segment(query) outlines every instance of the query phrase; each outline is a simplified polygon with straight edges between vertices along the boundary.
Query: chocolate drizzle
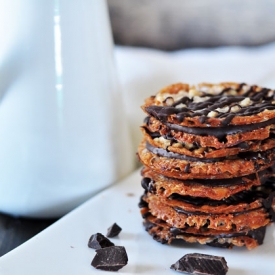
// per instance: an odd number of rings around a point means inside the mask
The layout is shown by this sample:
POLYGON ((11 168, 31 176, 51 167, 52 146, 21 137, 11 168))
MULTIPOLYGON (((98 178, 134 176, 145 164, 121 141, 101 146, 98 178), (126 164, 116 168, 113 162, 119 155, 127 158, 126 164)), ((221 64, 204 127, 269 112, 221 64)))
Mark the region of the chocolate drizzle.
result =
POLYGON ((143 178, 141 182, 141 186, 147 191, 151 193, 155 193, 156 189, 155 188, 155 184, 154 180, 150 179, 152 178, 144 177, 146 178, 143 178))
POLYGON ((141 128, 145 130, 145 131, 152 139, 161 137, 160 133, 158 132, 152 132, 147 129, 147 128, 142 126, 141 128))
POLYGON ((161 148, 155 147, 148 142, 146 142, 146 148, 152 153, 162 157, 171 158, 189 161, 192 162, 198 162, 211 163, 218 162, 226 160, 230 160, 243 159, 247 161, 257 161, 261 160, 265 163, 269 163, 274 159, 271 155, 275 152, 275 148, 270 149, 262 152, 241 152, 234 156, 230 156, 230 158, 225 157, 213 158, 202 158, 194 157, 182 154, 171 152, 161 148))
MULTIPOLYGON (((209 163, 213 162, 222 161, 226 159, 226 157, 214 158, 199 158, 181 154, 176 153, 172 152, 166 150, 161 148, 155 147, 148 142, 146 142, 146 147, 150 152, 159 156, 170 158, 172 158, 189 161, 194 162, 204 162, 209 163)), ((189 165, 189 170, 190 168, 190 163, 189 165)))
POLYGON ((203 136, 214 136, 218 138, 219 139, 224 139, 227 135, 231 135, 239 133, 250 132, 257 129, 264 128, 272 124, 275 124, 275 118, 262 122, 243 125, 230 125, 226 127, 188 127, 163 121, 162 123, 167 126, 170 130, 173 130, 183 132, 189 134, 203 136))
POLYGON ((264 88, 257 92, 255 89, 257 87, 253 86, 247 92, 242 95, 233 96, 225 93, 232 88, 226 88, 218 95, 203 94, 201 97, 208 97, 203 102, 194 102, 192 98, 185 96, 174 103, 170 106, 157 106, 155 105, 146 107, 145 110, 151 115, 163 122, 167 122, 169 115, 176 115, 177 120, 181 122, 188 117, 199 117, 200 123, 205 123, 210 118, 207 116, 212 110, 217 113, 216 117, 222 119, 222 125, 227 127, 235 116, 249 116, 257 114, 266 110, 275 110, 275 105, 272 104, 273 98, 273 92, 271 97, 267 95, 271 90, 264 88), (248 97, 252 101, 251 105, 242 107, 239 103, 248 97), (238 110, 234 112, 230 110, 237 105, 238 110), (217 111, 228 106, 228 111, 217 111), (184 103, 187 107, 176 107, 184 103))

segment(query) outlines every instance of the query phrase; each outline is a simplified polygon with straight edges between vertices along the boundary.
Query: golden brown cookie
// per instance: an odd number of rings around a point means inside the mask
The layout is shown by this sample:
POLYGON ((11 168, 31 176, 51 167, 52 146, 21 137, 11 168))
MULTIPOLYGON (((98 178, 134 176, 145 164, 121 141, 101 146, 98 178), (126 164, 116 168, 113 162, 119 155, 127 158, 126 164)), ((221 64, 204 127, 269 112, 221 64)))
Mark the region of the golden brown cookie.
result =
POLYGON ((269 177, 274 176, 274 172, 275 172, 273 167, 266 169, 256 174, 253 174, 237 178, 227 179, 204 179, 182 180, 175 179, 166 177, 144 166, 141 173, 143 177, 142 182, 142 187, 147 191, 167 198, 173 194, 178 194, 183 196, 187 195, 195 197, 207 198, 216 200, 220 200, 231 196, 237 193, 245 190, 249 190, 253 186, 258 186, 265 183, 269 177))
POLYGON ((167 87, 163 89, 154 96, 147 99, 142 107, 147 114, 154 117, 164 123, 169 123, 192 128, 200 128, 225 127, 231 125, 246 125, 263 122, 275 118, 275 106, 274 97, 275 91, 273 90, 256 86, 250 86, 246 84, 230 83, 210 84, 202 83, 191 87, 187 84, 178 83, 167 87))
POLYGON ((250 211, 245 211, 233 213, 223 214, 212 214, 200 212, 190 212, 186 211, 180 207, 176 206, 172 206, 167 204, 163 202, 157 197, 149 196, 151 197, 142 197, 148 204, 151 213, 158 218, 163 220, 167 222, 171 226, 179 228, 183 228, 187 226, 194 227, 198 229, 204 227, 215 229, 225 230, 229 230, 236 229, 237 231, 244 230, 252 230, 266 225, 270 223, 269 213, 262 207, 258 209, 254 209, 250 211))
POLYGON ((204 179, 206 178, 217 179, 239 177, 246 175, 252 174, 265 169, 273 164, 275 160, 275 148, 262 152, 249 152, 241 153, 236 156, 225 158, 207 158, 202 159, 165 151, 164 149, 155 147, 148 143, 144 140, 139 146, 138 151, 138 157, 143 164, 156 172, 166 176, 181 179, 204 179))
POLYGON ((146 141, 152 145, 152 146, 164 149, 167 151, 193 157, 200 158, 216 158, 233 156, 243 152, 249 152, 247 151, 256 152, 262 152, 271 149, 275 147, 275 138, 269 138, 264 140, 248 141, 237 144, 237 146, 228 147, 226 148, 216 149, 212 147, 201 147, 197 144, 185 143, 177 141, 173 139, 169 139, 166 137, 156 133, 152 133, 148 131, 144 126, 141 129, 146 141))
POLYGON ((153 117, 149 117, 151 118, 146 119, 146 124, 143 125, 150 133, 171 139, 182 143, 186 143, 190 146, 201 147, 209 147, 218 149, 223 148, 231 147, 248 141, 259 140, 263 140, 268 138, 274 133, 275 125, 275 120, 271 125, 269 121, 265 121, 259 124, 256 123, 254 124, 239 126, 235 127, 236 126, 227 127, 227 129, 219 128, 201 128, 182 127, 180 126, 166 123, 167 125, 163 124, 158 120, 153 117))
POLYGON ((232 248, 235 246, 246 246, 246 248, 250 250, 262 244, 265 235, 265 231, 266 227, 262 227, 254 230, 240 232, 232 231, 228 231, 205 229, 199 230, 192 228, 180 229, 172 227, 164 221, 156 218, 148 212, 144 219, 144 225, 147 232, 158 242, 171 244, 173 240, 179 239, 189 243, 198 243, 211 246, 226 248, 232 248))

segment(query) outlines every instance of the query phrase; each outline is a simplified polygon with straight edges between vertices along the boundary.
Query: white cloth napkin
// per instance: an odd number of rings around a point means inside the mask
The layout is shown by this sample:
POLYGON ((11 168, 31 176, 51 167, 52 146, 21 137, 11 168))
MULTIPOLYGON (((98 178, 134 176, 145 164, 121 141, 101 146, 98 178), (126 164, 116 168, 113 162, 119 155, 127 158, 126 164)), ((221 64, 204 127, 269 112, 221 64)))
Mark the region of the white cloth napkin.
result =
POLYGON ((275 88, 275 42, 264 46, 250 48, 234 47, 225 47, 210 49, 191 49, 172 52, 164 52, 156 50, 140 48, 122 47, 116 47, 115 54, 118 70, 126 107, 127 117, 134 145, 134 149, 136 149, 141 139, 141 133, 139 128, 145 115, 140 108, 145 98, 156 93, 160 89, 173 83, 182 82, 193 84, 201 82, 211 82, 215 83, 224 81, 243 82, 265 86, 269 88, 275 88))

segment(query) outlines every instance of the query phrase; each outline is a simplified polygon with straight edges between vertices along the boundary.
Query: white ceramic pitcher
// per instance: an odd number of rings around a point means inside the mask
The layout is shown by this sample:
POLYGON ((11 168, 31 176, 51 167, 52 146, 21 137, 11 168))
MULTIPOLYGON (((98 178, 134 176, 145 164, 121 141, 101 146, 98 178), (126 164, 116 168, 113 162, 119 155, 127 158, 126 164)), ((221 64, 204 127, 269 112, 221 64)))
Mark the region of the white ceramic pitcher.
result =
POLYGON ((8 214, 36 217, 51 217, 63 215, 94 194, 129 173, 133 168, 133 157, 123 114, 121 96, 118 89, 112 54, 112 41, 106 3, 101 0, 0 0, 0 183, 0 211, 8 214))

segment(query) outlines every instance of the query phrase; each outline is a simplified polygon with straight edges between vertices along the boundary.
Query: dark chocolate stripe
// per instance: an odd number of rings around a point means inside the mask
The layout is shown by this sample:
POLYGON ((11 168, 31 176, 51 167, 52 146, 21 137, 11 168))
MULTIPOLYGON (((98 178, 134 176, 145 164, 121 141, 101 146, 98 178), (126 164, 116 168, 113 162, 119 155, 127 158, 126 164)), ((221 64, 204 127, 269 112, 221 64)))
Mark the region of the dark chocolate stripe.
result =
POLYGON ((159 132, 154 132, 148 131, 150 130, 143 126, 140 127, 143 128, 148 135, 150 135, 150 136, 152 139, 161 137, 161 136, 159 132))
POLYGON ((155 185, 155 181, 150 178, 146 177, 144 177, 141 181, 141 185, 144 189, 146 191, 151 193, 155 193, 156 190, 155 185))
POLYGON ((226 157, 218 158, 199 158, 185 155, 167 151, 161 148, 156 147, 152 146, 149 142, 146 142, 146 148, 151 152, 154 154, 165 157, 169 158, 173 158, 177 159, 190 161, 193 162, 203 162, 210 163, 215 162, 222 161, 226 159, 226 157))
MULTIPOLYGON (((152 146, 149 142, 146 142, 146 148, 152 153, 162 157, 171 158, 189 161, 192 162, 198 162, 211 163, 218 162, 229 159, 229 158, 224 157, 218 158, 201 158, 193 157, 168 151, 161 148, 156 147, 152 146)), ((275 152, 275 148, 274 148, 261 152, 241 152, 234 156, 234 160, 239 159, 243 159, 247 161, 252 161, 250 160, 256 161, 261 160, 265 162, 266 163, 270 163, 273 159, 272 157, 271 159, 271 154, 275 152)), ((229 160, 233 160, 231 155, 229 160)))
POLYGON ((166 122, 169 116, 173 114, 177 117, 178 121, 182 122, 186 117, 197 117, 201 123, 205 123, 209 119, 208 114, 212 111, 218 112, 216 118, 222 118, 222 125, 229 125, 232 120, 235 116, 251 116, 262 112, 265 110, 275 110, 275 105, 271 102, 273 102, 274 91, 270 90, 266 88, 262 88, 261 91, 256 92, 256 86, 252 86, 248 92, 243 95, 242 94, 233 96, 225 93, 231 89, 226 87, 219 95, 211 95, 205 94, 200 97, 210 97, 203 102, 193 102, 193 98, 183 97, 170 106, 160 106, 152 105, 145 108, 148 113, 163 122, 166 122), (240 106, 239 104, 244 98, 249 98, 252 102, 252 104, 248 106, 240 106), (216 109, 227 107, 228 107, 228 111, 224 112, 220 112, 216 109), (234 106, 238 106, 239 110, 231 113, 231 108, 234 106), (187 106, 180 109, 176 107, 181 104, 185 104, 187 106), (268 96, 269 91, 273 92, 272 96, 268 96))
POLYGON ((239 133, 250 132, 254 130, 260 129, 272 124, 275 124, 275 118, 262 122, 258 123, 253 123, 245 125, 232 125, 225 127, 188 127, 170 123, 166 122, 161 122, 165 125, 172 130, 178 131, 194 135, 205 136, 214 136, 218 138, 219 139, 223 138, 227 135, 231 135, 239 133))

